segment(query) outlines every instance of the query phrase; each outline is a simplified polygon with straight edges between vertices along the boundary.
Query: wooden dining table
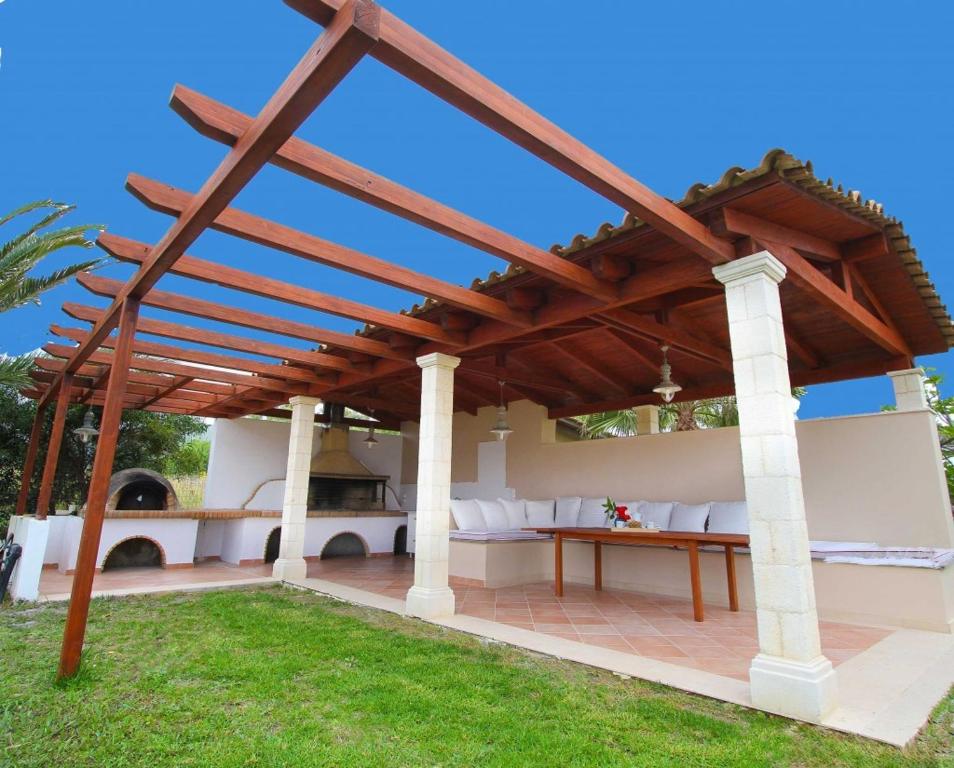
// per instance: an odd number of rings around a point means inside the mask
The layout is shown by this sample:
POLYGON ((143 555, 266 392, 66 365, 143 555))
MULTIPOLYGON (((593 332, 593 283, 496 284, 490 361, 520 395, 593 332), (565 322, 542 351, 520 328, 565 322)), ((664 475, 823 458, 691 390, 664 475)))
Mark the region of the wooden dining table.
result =
POLYGON ((550 533, 554 535, 555 579, 555 596, 563 596, 563 544, 564 540, 587 541, 594 543, 594 589, 602 590, 602 545, 645 546, 667 547, 675 549, 684 548, 688 555, 694 619, 699 622, 704 621, 704 614, 699 557, 699 547, 708 545, 720 547, 724 549, 730 611, 739 611, 734 551, 736 547, 749 547, 748 535, 674 531, 653 531, 636 528, 619 529, 567 527, 539 527, 528 529, 541 533, 550 533))

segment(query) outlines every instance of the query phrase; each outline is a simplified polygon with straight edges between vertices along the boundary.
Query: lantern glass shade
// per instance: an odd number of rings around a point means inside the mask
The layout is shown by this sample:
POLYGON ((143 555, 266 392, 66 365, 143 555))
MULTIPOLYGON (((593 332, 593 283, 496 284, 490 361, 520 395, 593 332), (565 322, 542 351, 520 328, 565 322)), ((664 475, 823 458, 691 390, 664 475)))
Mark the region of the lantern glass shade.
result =
POLYGON ((374 427, 370 427, 368 435, 363 442, 368 449, 376 447, 379 443, 375 436, 374 431, 374 427))
POLYGON ((496 436, 498 441, 504 441, 513 431, 507 420, 507 409, 505 405, 500 405, 497 410, 497 419, 494 427, 489 431, 496 436))
POLYGON ((98 430, 94 427, 93 422, 94 415, 90 408, 84 416, 83 424, 74 430, 74 434, 78 436, 82 443, 86 444, 93 438, 99 435, 98 430))
POLYGON ((675 394, 682 390, 682 387, 673 381, 671 377, 671 368, 667 358, 668 346, 664 344, 661 348, 663 353, 663 362, 661 366, 661 379, 659 384, 652 390, 661 396, 664 402, 668 403, 672 402, 675 394))

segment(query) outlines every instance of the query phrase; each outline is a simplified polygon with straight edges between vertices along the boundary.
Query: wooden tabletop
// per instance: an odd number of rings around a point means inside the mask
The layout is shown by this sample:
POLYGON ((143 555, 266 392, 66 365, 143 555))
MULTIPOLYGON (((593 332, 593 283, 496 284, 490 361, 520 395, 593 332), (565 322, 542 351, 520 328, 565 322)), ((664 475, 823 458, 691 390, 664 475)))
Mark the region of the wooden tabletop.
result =
POLYGON ((749 536, 741 534, 729 534, 683 531, 651 531, 639 528, 616 529, 589 527, 552 527, 536 527, 523 529, 544 533, 559 533, 562 537, 589 540, 599 539, 604 541, 624 543, 637 540, 641 543, 657 541, 672 545, 690 541, 700 544, 743 546, 749 546, 749 536))

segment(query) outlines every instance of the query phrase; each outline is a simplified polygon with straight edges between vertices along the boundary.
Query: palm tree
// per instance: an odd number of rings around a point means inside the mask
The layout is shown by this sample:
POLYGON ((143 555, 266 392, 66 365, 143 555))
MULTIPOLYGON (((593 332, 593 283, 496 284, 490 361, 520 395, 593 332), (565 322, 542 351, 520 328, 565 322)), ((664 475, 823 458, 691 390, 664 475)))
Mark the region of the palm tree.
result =
MULTIPOLYGON (((102 225, 80 225, 44 231, 76 207, 48 200, 29 203, 0 218, 0 227, 16 218, 40 210, 49 210, 46 215, 11 240, 0 244, 0 313, 31 303, 38 304, 40 294, 63 283, 79 272, 95 268, 102 263, 103 259, 94 259, 55 270, 44 276, 30 276, 30 272, 43 258, 56 251, 69 247, 90 248, 95 244, 85 236, 88 230, 104 230, 102 225)), ((35 354, 17 356, 3 356, 0 360, 0 386, 21 387, 29 383, 28 372, 35 354)))

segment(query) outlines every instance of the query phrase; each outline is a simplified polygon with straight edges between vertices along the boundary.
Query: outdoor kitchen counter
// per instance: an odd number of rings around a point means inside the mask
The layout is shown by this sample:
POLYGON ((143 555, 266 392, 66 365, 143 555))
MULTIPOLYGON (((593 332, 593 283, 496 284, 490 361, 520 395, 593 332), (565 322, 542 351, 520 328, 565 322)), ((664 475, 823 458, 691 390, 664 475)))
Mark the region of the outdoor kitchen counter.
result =
MULTIPOLYGON (((213 509, 181 509, 179 510, 107 510, 104 517, 112 519, 176 519, 221 520, 251 518, 281 518, 282 510, 213 509)), ((407 515, 405 511, 395 510, 308 510, 307 518, 380 517, 402 517, 407 515)))

